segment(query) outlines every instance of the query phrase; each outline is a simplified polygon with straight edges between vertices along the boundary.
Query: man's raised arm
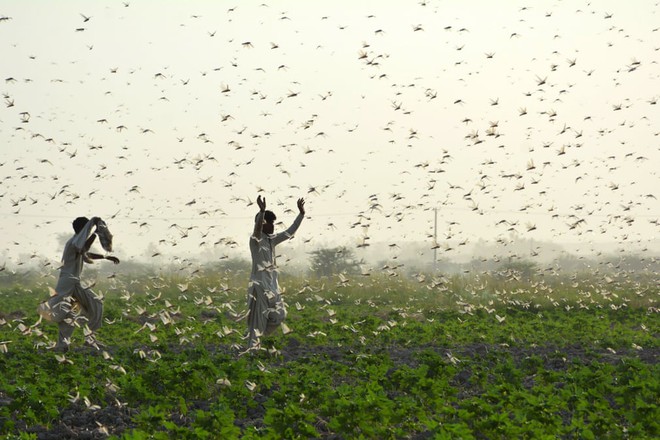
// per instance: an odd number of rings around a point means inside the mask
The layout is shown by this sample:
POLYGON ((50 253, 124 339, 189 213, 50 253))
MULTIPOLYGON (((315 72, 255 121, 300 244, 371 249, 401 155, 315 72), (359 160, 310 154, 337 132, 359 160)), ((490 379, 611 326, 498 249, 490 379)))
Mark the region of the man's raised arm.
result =
POLYGON ((263 225, 266 206, 266 202, 265 198, 262 199, 260 195, 257 198, 257 203, 260 209, 260 210, 256 217, 252 236, 258 240, 261 238, 263 225))
POLYGON ((282 242, 291 238, 295 233, 301 224, 304 218, 305 214, 305 210, 304 208, 305 202, 303 198, 297 200, 297 204, 299 211, 298 215, 290 227, 283 232, 276 235, 276 236, 273 240, 274 245, 282 242))
MULTIPOLYGON (((92 229, 98 224, 99 217, 92 217, 86 224, 81 231, 77 233, 74 238, 72 244, 76 248, 78 252, 84 252, 89 248, 86 248, 87 243, 88 239, 94 240, 89 237, 92 233, 92 229)), ((91 241, 90 243, 91 247, 91 241)))

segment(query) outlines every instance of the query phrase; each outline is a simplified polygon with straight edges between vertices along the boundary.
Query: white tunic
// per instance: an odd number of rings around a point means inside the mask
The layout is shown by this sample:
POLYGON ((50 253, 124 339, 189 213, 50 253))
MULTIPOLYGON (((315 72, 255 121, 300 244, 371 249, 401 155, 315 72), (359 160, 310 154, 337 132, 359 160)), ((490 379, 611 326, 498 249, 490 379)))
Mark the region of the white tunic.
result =
POLYGON ((291 226, 286 230, 277 234, 267 234, 261 233, 257 236, 256 231, 260 231, 263 220, 263 212, 257 216, 255 223, 255 233, 251 236, 249 244, 252 258, 252 267, 248 289, 248 311, 249 347, 253 346, 261 335, 267 335, 277 328, 283 321, 286 316, 286 310, 280 294, 275 254, 275 246, 293 237, 304 217, 303 213, 298 215, 291 226))
POLYGON ((102 320, 103 304, 90 289, 86 289, 81 286, 80 276, 83 268, 83 256, 86 251, 85 244, 90 235, 95 224, 92 219, 86 223, 83 229, 67 241, 63 252, 59 278, 55 289, 58 294, 47 301, 50 314, 49 318, 55 322, 61 322, 68 318, 72 318, 71 311, 71 302, 73 298, 81 305, 81 313, 87 320, 87 325, 93 330, 100 327, 102 320))
POLYGON ((62 257, 62 265, 60 269, 60 274, 58 282, 55 289, 59 295, 64 295, 71 294, 76 284, 80 282, 80 277, 83 267, 83 261, 84 247, 87 240, 91 235, 94 222, 90 219, 85 225, 82 230, 69 239, 65 245, 62 257))

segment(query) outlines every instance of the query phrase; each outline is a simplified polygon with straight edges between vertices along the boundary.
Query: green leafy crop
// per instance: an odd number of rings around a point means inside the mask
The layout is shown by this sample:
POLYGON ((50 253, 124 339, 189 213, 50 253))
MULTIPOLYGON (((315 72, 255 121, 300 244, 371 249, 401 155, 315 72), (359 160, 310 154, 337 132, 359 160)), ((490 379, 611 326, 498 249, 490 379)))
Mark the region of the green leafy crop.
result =
POLYGON ((39 321, 35 309, 41 299, 38 286, 2 287, 0 295, 0 439, 49 437, 146 439, 287 438, 350 438, 385 439, 414 438, 656 438, 660 436, 658 344, 657 285, 617 284, 616 296, 599 288, 590 291, 528 281, 506 285, 497 279, 445 279, 442 290, 433 290, 408 280, 371 279, 369 283, 337 286, 292 277, 285 296, 289 310, 286 335, 282 331, 264 340, 264 350, 245 354, 245 321, 239 320, 245 306, 244 278, 209 273, 192 277, 117 277, 96 287, 105 294, 105 323, 97 333, 100 350, 83 346, 83 329, 77 329, 69 353, 52 352, 57 326, 39 321))

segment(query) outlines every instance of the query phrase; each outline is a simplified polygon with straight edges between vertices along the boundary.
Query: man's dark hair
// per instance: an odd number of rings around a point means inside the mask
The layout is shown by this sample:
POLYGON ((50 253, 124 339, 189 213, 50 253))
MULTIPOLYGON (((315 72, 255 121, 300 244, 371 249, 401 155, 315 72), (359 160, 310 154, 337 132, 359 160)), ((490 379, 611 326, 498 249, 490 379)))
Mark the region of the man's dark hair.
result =
POLYGON ((87 217, 77 217, 73 222, 73 226, 75 233, 79 233, 82 230, 89 220, 87 217))
POLYGON ((268 210, 266 210, 264 214, 264 218, 266 222, 270 224, 274 224, 275 220, 276 220, 276 216, 272 211, 268 210))
MULTIPOLYGON (((274 224, 275 220, 276 220, 276 216, 272 211, 268 210, 267 209, 264 213, 264 220, 267 222, 265 223, 274 224)), ((257 215, 255 217, 255 222, 259 215, 259 213, 258 212, 257 215)))

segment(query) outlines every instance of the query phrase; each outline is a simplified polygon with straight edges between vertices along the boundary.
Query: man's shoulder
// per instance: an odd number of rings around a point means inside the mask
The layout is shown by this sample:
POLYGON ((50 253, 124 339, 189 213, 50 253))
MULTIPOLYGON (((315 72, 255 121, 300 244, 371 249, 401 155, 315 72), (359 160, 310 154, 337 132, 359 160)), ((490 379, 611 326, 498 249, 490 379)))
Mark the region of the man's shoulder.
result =
POLYGON ((64 246, 64 251, 65 253, 70 250, 73 246, 73 242, 76 236, 74 235, 73 237, 69 238, 66 242, 64 246))

